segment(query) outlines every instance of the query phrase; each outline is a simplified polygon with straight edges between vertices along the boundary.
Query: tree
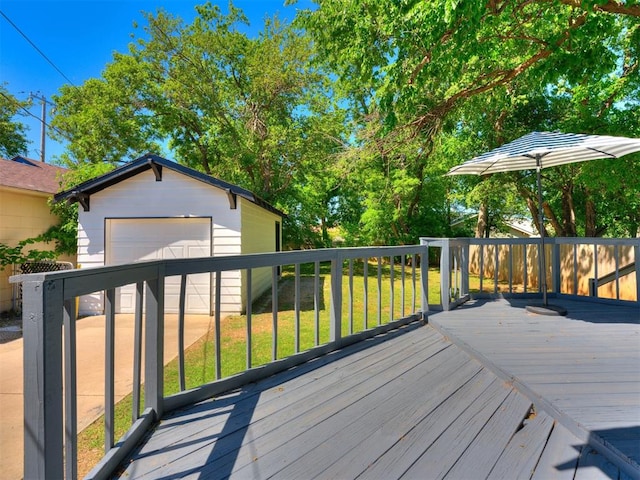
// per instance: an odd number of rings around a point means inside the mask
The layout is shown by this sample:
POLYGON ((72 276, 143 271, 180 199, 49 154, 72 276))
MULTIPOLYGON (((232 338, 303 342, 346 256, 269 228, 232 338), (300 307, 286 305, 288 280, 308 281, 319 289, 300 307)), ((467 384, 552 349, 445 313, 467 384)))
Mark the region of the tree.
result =
POLYGON ((145 150, 157 150, 160 143, 169 148, 178 162, 244 187, 290 214, 285 221, 285 240, 316 244, 314 225, 326 224, 328 199, 334 186, 328 173, 335 149, 345 141, 343 114, 331 92, 331 81, 321 65, 314 63, 314 48, 308 36, 275 18, 266 20, 264 28, 255 39, 240 31, 248 22, 240 10, 230 5, 228 15, 223 15, 218 7, 208 3, 197 7, 198 15, 190 25, 164 11, 146 15, 145 38, 136 39, 127 55, 117 54, 99 79, 91 79, 79 88, 65 87, 57 101, 61 106, 54 121, 56 127, 70 135, 69 154, 79 162, 117 161, 139 155, 145 150), (307 195, 310 185, 314 185, 314 195, 307 195))
POLYGON ((4 85, 0 85, 0 156, 10 158, 27 152, 28 142, 26 135, 27 126, 15 119, 28 105, 28 102, 21 102, 8 92, 4 85))
MULTIPOLYGON (((424 168, 420 164, 433 162, 442 135, 455 134, 466 118, 484 119, 484 129, 476 131, 488 148, 494 148, 499 139, 509 141, 522 134, 516 126, 500 125, 504 109, 488 110, 495 102, 491 99, 502 96, 546 97, 552 108, 569 107, 561 118, 526 123, 534 128, 547 127, 590 133, 610 133, 614 124, 618 134, 630 134, 638 122, 617 122, 617 116, 632 120, 637 114, 638 83, 639 7, 633 3, 610 1, 512 1, 460 2, 456 0, 386 2, 381 0, 367 2, 324 0, 316 11, 306 13, 302 21, 312 34, 322 53, 338 72, 342 88, 358 91, 357 86, 361 82, 372 92, 366 103, 377 116, 374 149, 384 143, 386 152, 401 151, 411 137, 416 138, 421 154, 407 158, 415 165, 411 168, 415 189, 422 188, 424 168)), ((572 197, 576 189, 565 181, 559 188, 564 194, 546 206, 552 214, 561 204, 562 220, 554 222, 556 231, 564 225, 569 232, 581 230, 572 226, 577 209, 572 197)), ((593 194, 580 187, 588 211, 603 210, 604 205, 595 205, 593 194)), ((514 179, 528 204, 530 200, 527 177, 521 174, 514 179)), ((584 234, 597 234, 593 216, 586 214, 584 234)))

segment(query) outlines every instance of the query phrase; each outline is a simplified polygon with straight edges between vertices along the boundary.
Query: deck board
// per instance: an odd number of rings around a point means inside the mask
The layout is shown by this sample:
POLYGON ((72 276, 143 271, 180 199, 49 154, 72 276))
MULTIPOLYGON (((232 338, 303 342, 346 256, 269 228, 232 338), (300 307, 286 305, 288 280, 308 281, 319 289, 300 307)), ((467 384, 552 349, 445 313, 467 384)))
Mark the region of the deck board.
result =
POLYGON ((432 322, 441 332, 463 345, 485 364, 496 367, 508 377, 537 395, 556 411, 562 413, 560 420, 589 436, 595 436, 613 447, 623 458, 637 467, 640 462, 640 342, 640 310, 635 306, 613 307, 609 305, 574 301, 562 301, 569 312, 567 317, 544 317, 524 311, 525 301, 470 301, 458 309, 433 315, 432 322))
POLYGON ((636 361, 640 339, 637 324, 624 319, 608 324, 601 321, 605 313, 596 308, 582 308, 581 319, 541 320, 502 302, 489 302, 431 315, 431 325, 417 326, 364 341, 227 394, 169 414, 124 465, 121 476, 130 479, 217 478, 418 478, 423 479, 440 478, 640 478, 640 470, 618 469, 617 460, 592 449, 565 424, 569 420, 634 459, 640 444, 640 416, 634 416, 640 406, 640 376, 636 361), (553 417, 554 410, 538 409, 547 404, 559 408, 561 418, 553 417), (526 419, 533 403, 537 414, 526 419))

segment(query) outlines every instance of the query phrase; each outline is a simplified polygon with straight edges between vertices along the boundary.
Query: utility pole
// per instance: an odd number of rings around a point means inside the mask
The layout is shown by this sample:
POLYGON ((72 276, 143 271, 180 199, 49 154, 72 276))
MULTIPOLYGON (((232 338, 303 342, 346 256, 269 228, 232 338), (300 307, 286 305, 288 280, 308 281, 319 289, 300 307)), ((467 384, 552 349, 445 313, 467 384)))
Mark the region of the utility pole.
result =
POLYGON ((41 130, 40 153, 40 160, 43 164, 46 162, 45 152, 46 134, 46 105, 51 103, 47 101, 46 97, 38 92, 35 93, 31 92, 29 96, 30 98, 40 100, 42 105, 41 116, 41 130))

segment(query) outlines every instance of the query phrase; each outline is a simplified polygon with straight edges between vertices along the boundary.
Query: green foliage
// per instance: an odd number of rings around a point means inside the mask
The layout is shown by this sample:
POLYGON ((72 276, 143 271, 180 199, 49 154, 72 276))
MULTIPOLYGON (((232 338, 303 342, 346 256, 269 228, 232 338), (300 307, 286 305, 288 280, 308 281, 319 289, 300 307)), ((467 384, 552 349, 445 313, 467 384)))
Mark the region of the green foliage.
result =
MULTIPOLYGON (((286 213, 284 244, 292 248, 330 246, 337 238, 346 245, 415 243, 419 236, 451 235, 451 217, 477 210, 487 212, 487 228, 526 213, 535 217, 535 183, 528 171, 483 178, 442 176, 454 165, 534 130, 543 130, 640 136, 640 58, 640 23, 636 4, 626 2, 547 0, 501 2, 348 0, 321 0, 314 11, 302 11, 292 26, 275 18, 267 19, 260 34, 251 38, 244 33, 248 19, 231 4, 226 15, 212 3, 201 4, 191 25, 163 10, 147 15, 143 33, 136 35, 127 54, 116 54, 101 76, 75 88, 62 88, 53 125, 71 140, 64 160, 71 165, 117 162, 167 147, 180 163, 248 188, 286 213)), ((550 212, 548 229, 558 235, 635 235, 638 229, 638 176, 624 175, 637 169, 632 157, 618 161, 577 164, 544 172, 545 199, 550 212)))
POLYGON ((79 88, 65 88, 57 100, 61 106, 55 122, 56 127, 70 136, 68 160, 77 163, 106 161, 111 163, 140 155, 145 150, 159 150, 157 142, 167 146, 179 163, 243 186, 289 214, 285 226, 285 243, 298 245, 327 243, 326 235, 317 236, 315 225, 328 226, 330 194, 337 182, 330 175, 330 158, 344 142, 344 115, 331 94, 331 83, 321 64, 314 62, 314 47, 308 36, 275 18, 266 20, 264 28, 256 38, 249 38, 242 30, 248 21, 242 12, 231 5, 227 16, 216 6, 209 3, 196 7, 198 15, 190 25, 164 11, 146 15, 145 32, 131 44, 129 54, 115 56, 100 79, 91 79, 79 88), (308 195, 312 184, 314 195, 308 195))
POLYGON ((28 262, 34 262, 46 260, 52 260, 56 258, 55 252, 51 251, 44 251, 35 249, 31 249, 25 252, 24 250, 27 246, 44 240, 42 236, 21 240, 15 247, 11 247, 5 244, 0 242, 0 269, 1 269, 14 264, 22 264, 28 262))
MULTIPOLYGON (((361 100, 353 105, 353 116, 369 133, 356 148, 368 147, 392 156, 403 150, 412 138, 420 154, 405 157, 413 166, 385 182, 385 162, 379 162, 379 170, 368 177, 372 194, 366 204, 365 223, 380 226, 382 219, 409 221, 411 209, 394 217, 393 201, 401 197, 413 186, 415 195, 425 183, 425 166, 434 163, 449 167, 533 130, 553 130, 638 136, 638 52, 640 23, 636 6, 609 2, 529 1, 499 2, 462 2, 455 0, 439 0, 431 2, 373 0, 365 3, 354 0, 322 0, 317 10, 305 12, 299 21, 311 32, 320 52, 338 73, 338 88, 361 100), (388 192, 383 205, 373 192, 388 192), (390 186, 394 177, 403 185, 401 189, 390 186), (450 155, 442 155, 444 145, 450 155)), ((589 174, 590 166, 579 166, 547 172, 545 196, 554 215, 551 220, 556 233, 570 235, 622 232, 635 236, 634 222, 620 212, 612 216, 606 198, 622 201, 622 211, 637 211, 635 199, 621 195, 621 187, 629 183, 612 171, 606 183, 595 181, 601 190, 596 192, 581 173, 589 174), (594 205, 599 217, 586 215, 589 205, 594 205)), ((523 173, 489 179, 486 185, 479 179, 452 180, 445 190, 453 206, 463 210, 479 205, 492 210, 494 218, 518 214, 530 203, 535 191, 531 176, 523 173), (514 192, 520 195, 520 206, 514 192)))
POLYGON ((5 157, 10 158, 21 154, 25 154, 27 150, 28 142, 26 135, 27 126, 16 119, 23 109, 28 106, 28 102, 21 102, 8 92, 4 85, 0 84, 0 157, 5 157))

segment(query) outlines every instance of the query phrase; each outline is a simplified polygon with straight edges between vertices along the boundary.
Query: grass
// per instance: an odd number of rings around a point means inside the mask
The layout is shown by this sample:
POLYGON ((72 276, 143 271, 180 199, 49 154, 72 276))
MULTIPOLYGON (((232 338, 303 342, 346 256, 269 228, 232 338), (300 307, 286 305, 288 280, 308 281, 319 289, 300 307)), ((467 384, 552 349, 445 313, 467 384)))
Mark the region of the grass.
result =
MULTIPOLYGON (((353 323, 350 323, 348 300, 349 290, 348 271, 344 269, 343 284, 342 335, 363 330, 401 317, 403 302, 407 315, 412 309, 412 287, 410 271, 408 266, 405 282, 405 300, 401 298, 401 274, 399 264, 394 268, 394 313, 390 313, 391 285, 391 270, 389 265, 381 265, 380 311, 378 307, 378 297, 377 262, 368 263, 368 303, 364 304, 365 286, 362 261, 353 265, 353 323)), ((247 320, 245 314, 226 317, 221 323, 221 364, 222 378, 246 370, 246 330, 247 320)), ((279 284, 277 333, 277 358, 283 358, 295 353, 294 273, 293 268, 285 267, 279 284)), ((273 342, 272 338, 273 324, 271 309, 271 296, 270 291, 255 303, 251 329, 252 336, 251 367, 269 363, 272 359, 273 342)), ((185 381, 187 389, 215 380, 215 355, 213 343, 214 331, 210 330, 207 334, 190 346, 185 353, 185 381)), ((299 333, 300 352, 316 345, 316 335, 313 291, 314 268, 312 264, 301 266, 301 289, 299 333)), ((104 455, 104 418, 101 417, 78 434, 78 472, 80 477, 84 477, 104 455)), ((330 265, 321 264, 320 276, 321 286, 318 344, 329 342, 330 265)), ((128 395, 115 406, 115 437, 120 438, 131 426, 132 396, 128 395)), ((165 395, 170 395, 179 391, 178 361, 174 359, 165 366, 165 395)), ((440 290, 438 270, 429 270, 429 304, 439 303, 440 290)), ((419 269, 416 269, 416 308, 420 310, 420 298, 419 269)), ((479 279, 471 279, 471 288, 478 288, 479 279)))

